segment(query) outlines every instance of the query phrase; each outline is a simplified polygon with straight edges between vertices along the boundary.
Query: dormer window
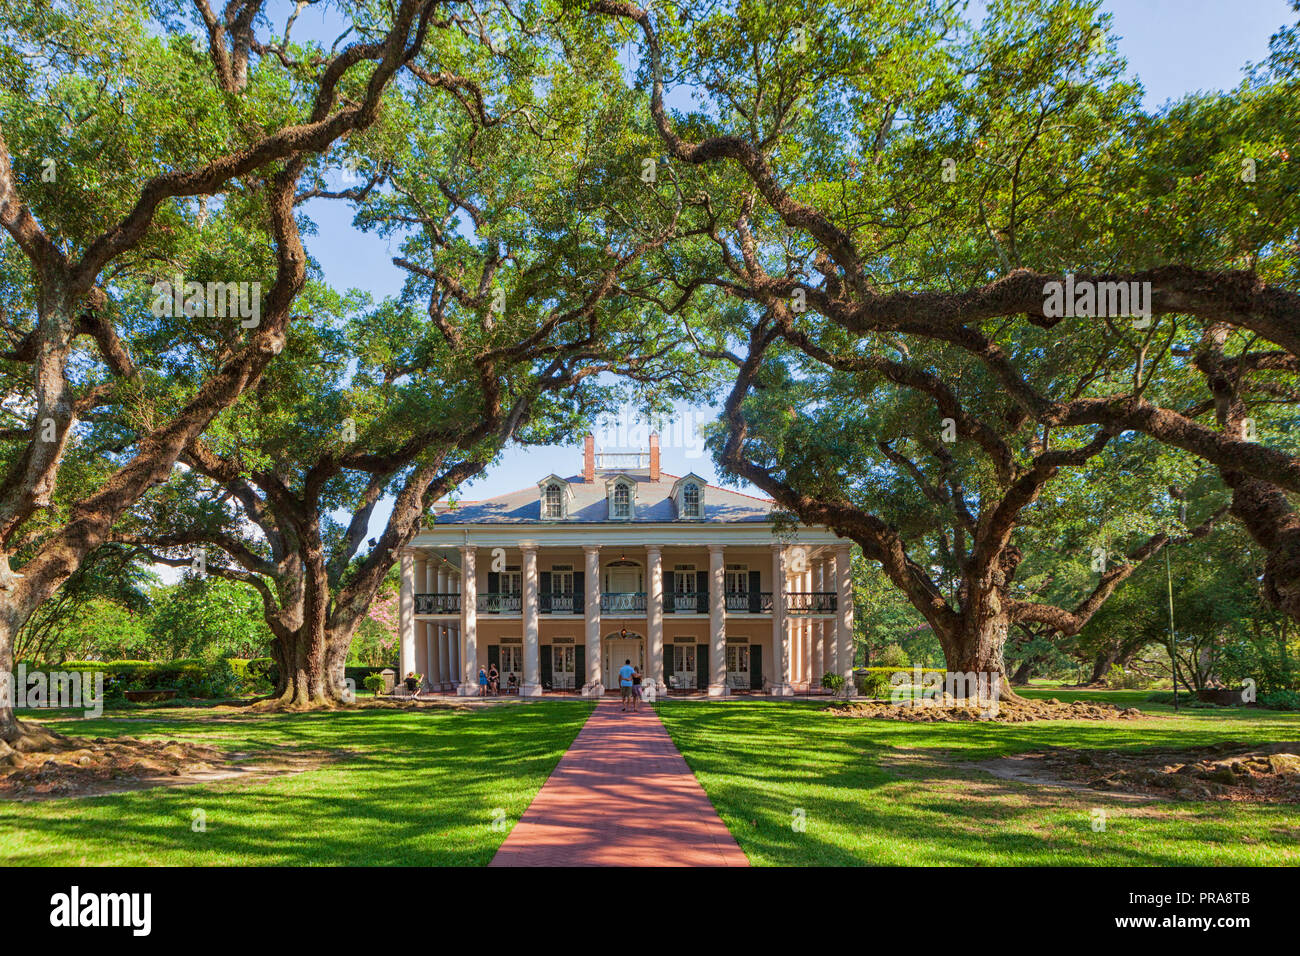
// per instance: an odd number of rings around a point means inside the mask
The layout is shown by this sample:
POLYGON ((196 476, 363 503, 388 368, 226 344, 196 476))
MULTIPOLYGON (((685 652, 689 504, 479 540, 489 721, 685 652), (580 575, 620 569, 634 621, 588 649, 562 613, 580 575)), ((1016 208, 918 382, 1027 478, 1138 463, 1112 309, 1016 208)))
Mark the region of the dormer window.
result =
POLYGON ((682 516, 689 518, 700 518, 700 499, 699 486, 693 482, 685 485, 682 490, 682 516))
POLYGON ((706 481, 701 477, 692 473, 677 480, 672 487, 671 495, 675 505, 677 519, 684 520, 704 520, 706 504, 705 497, 706 481))
POLYGON ((557 484, 552 483, 546 486, 543 513, 543 517, 556 519, 563 517, 563 489, 557 484))
POLYGON ((631 520, 635 515, 636 497, 636 485, 634 479, 624 474, 618 474, 607 481, 608 515, 611 520, 631 520))
POLYGON ((573 493, 568 482, 556 475, 549 475, 538 483, 540 503, 540 516, 542 520, 562 520, 568 517, 568 507, 573 493))

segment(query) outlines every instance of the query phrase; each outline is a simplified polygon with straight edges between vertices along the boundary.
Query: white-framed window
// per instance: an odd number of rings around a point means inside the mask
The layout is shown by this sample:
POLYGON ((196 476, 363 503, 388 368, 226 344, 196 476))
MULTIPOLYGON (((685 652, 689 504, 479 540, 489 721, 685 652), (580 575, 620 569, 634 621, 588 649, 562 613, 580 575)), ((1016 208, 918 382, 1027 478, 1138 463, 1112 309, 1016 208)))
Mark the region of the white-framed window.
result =
POLYGON ((740 594, 748 592, 748 566, 743 564, 727 564, 725 571, 725 592, 731 594, 740 594))
POLYGON ((683 488, 681 493, 682 507, 682 516, 689 518, 700 518, 700 495, 699 486, 693 482, 688 482, 683 488))
POLYGON ((551 483, 546 486, 543 511, 543 518, 563 518, 563 490, 558 483, 551 483))
POLYGON ((500 573, 499 586, 500 594, 515 595, 522 594, 522 571, 516 566, 508 566, 500 573))
POLYGON ((611 516, 615 518, 629 518, 631 513, 631 496, 629 486, 624 483, 618 483, 614 487, 611 501, 612 505, 611 516))

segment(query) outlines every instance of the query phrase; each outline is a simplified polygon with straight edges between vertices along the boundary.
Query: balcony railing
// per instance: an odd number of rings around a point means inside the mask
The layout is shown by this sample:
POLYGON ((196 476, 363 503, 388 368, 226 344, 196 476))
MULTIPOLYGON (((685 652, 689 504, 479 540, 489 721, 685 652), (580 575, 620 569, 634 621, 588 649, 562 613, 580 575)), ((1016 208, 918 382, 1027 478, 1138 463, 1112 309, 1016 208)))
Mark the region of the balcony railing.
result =
POLYGON ((833 592, 786 592, 786 606, 788 612, 799 614, 831 613, 837 609, 837 594, 833 592))
POLYGON ((767 614, 771 613, 773 606, 773 592, 726 592, 725 598, 726 610, 730 613, 760 613, 767 614))
POLYGON ((416 614, 459 614, 461 607, 461 593, 424 593, 414 595, 414 610, 416 614))
POLYGON ((541 593, 539 597, 539 612, 543 614, 576 614, 583 613, 583 595, 579 594, 549 593, 541 593))
MULTIPOLYGON (((794 614, 834 613, 837 609, 837 594, 833 592, 785 592, 786 612, 794 614)), ((771 614, 773 608, 773 592, 729 592, 724 595, 726 612, 731 613, 771 614)), ((459 593, 422 593, 414 595, 414 610, 416 614, 460 614, 463 596, 459 593)), ((673 592, 665 595, 663 601, 665 614, 706 614, 710 612, 708 592, 673 592)), ((601 613, 645 614, 647 609, 647 595, 643 592, 615 592, 601 594, 601 613)), ((522 614, 523 595, 518 593, 482 593, 477 596, 476 607, 479 612, 490 614, 522 614)), ((538 595, 539 612, 543 614, 583 614, 584 603, 582 594, 543 594, 538 595)))
POLYGON ((646 599, 647 595, 643 592, 610 592, 601 594, 601 613, 612 613, 645 614, 647 606, 646 599))
POLYGON ((709 612, 708 592, 676 592, 664 595, 664 613, 682 613, 705 614, 709 612))
POLYGON ((522 612, 523 595, 519 593, 489 593, 478 594, 476 606, 478 612, 492 614, 499 614, 503 613, 512 614, 522 612))

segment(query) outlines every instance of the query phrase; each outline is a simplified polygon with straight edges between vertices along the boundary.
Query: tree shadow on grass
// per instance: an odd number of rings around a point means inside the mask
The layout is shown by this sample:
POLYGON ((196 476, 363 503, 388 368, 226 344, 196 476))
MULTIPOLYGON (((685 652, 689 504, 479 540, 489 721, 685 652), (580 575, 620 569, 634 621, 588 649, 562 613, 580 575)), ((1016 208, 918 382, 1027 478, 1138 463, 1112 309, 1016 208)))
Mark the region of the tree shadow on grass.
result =
POLYGON ((1133 748, 1275 738, 1277 728, 1300 731, 1300 721, 1267 719, 1094 722, 1046 722, 1039 724, 927 724, 833 717, 805 702, 756 702, 661 707, 666 727, 751 862, 814 865, 912 864, 933 865, 1157 865, 1282 862, 1293 850, 1300 809, 1293 806, 1158 805, 1131 806, 1108 797, 1000 781, 962 762, 1056 745, 1089 748, 1133 748), (881 767, 881 757, 895 748, 926 750, 944 758, 939 767, 917 777, 881 767), (1105 807, 1111 823, 1106 831, 1093 832, 1093 809, 1105 807))
MULTIPOLYGON (((221 745, 250 752, 275 746, 345 750, 349 755, 339 762, 296 775, 244 785, 229 783, 152 790, 88 799, 0 805, 0 852, 10 864, 123 863, 169 863, 189 865, 316 865, 320 864, 479 865, 488 861, 585 722, 592 705, 580 701, 476 711, 405 711, 369 710, 271 716, 240 722, 205 726, 203 719, 132 721, 122 732, 141 737, 214 735, 221 745), (195 810, 202 810, 205 829, 194 828, 195 810)), ((106 735, 114 728, 96 726, 91 735, 106 735)))

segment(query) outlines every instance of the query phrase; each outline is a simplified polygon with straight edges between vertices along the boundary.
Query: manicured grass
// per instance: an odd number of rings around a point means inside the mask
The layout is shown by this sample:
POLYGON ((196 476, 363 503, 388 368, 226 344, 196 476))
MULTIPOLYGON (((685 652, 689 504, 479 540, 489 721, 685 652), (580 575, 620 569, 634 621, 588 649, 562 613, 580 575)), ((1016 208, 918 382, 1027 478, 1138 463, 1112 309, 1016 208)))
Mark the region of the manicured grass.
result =
POLYGON ((501 706, 472 711, 367 709, 319 714, 259 716, 189 710, 61 724, 58 729, 84 736, 115 736, 200 741, 245 753, 277 747, 346 752, 341 760, 290 776, 260 781, 155 789, 111 796, 24 803, 0 802, 0 863, 7 865, 383 865, 482 865, 488 862, 578 732, 593 707, 589 702, 547 702, 540 704, 501 706), (192 830, 193 810, 206 814, 206 832, 192 830))
POLYGON ((817 703, 788 701, 662 702, 656 705, 667 729, 753 865, 1300 865, 1300 806, 1214 803, 1130 803, 1103 795, 1003 782, 968 763, 1054 745, 1098 749, 1135 749, 1154 746, 1193 746, 1221 741, 1262 742, 1300 738, 1300 715, 1257 710, 1193 710, 1174 717, 1172 707, 1144 704, 1145 691, 1069 692, 1051 690, 1030 693, 1064 700, 1079 696, 1138 706, 1161 717, 1126 721, 1056 721, 1026 724, 947 723, 935 724, 830 717, 817 703), (1104 833, 1091 829, 1097 807, 1107 811, 1104 833))

